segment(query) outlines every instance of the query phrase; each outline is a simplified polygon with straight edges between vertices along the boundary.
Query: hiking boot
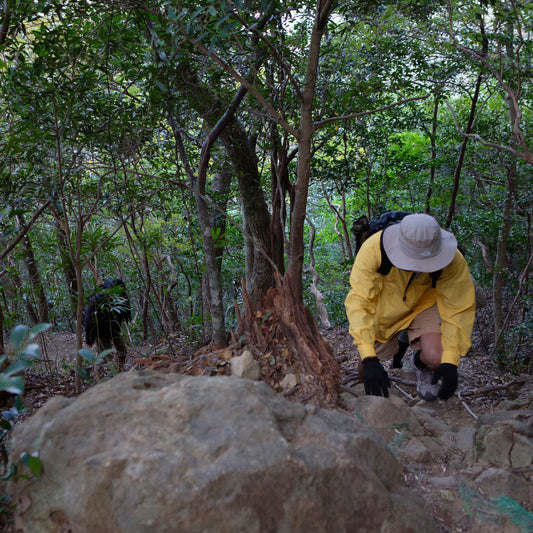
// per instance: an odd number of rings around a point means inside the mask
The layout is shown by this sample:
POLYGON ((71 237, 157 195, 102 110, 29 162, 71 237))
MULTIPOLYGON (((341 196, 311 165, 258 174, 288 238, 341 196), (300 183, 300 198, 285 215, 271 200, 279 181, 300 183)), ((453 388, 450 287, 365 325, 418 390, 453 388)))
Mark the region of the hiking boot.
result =
POLYGON ((419 397, 427 401, 433 401, 437 399, 439 390, 438 384, 432 385, 433 372, 426 368, 419 368, 415 363, 416 354, 420 354, 420 350, 412 353, 410 362, 411 366, 415 373, 417 380, 417 392, 419 397))

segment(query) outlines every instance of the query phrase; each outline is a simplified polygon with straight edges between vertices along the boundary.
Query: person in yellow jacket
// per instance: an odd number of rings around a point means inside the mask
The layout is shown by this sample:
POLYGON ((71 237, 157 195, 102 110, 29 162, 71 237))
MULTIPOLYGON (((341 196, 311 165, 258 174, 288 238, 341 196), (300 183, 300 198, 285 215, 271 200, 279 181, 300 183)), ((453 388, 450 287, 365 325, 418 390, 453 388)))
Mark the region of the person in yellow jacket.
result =
POLYGON ((390 226, 368 238, 358 251, 350 276, 351 289, 345 301, 350 333, 362 359, 363 380, 366 394, 388 397, 389 377, 380 361, 393 358, 398 348, 398 338, 403 330, 407 330, 410 345, 414 350, 411 361, 417 377, 417 392, 424 400, 449 399, 457 389, 459 359, 466 354, 471 345, 471 336, 475 315, 475 291, 465 258, 458 250, 455 235, 440 228, 435 218, 425 214, 406 215, 401 222, 390 226))

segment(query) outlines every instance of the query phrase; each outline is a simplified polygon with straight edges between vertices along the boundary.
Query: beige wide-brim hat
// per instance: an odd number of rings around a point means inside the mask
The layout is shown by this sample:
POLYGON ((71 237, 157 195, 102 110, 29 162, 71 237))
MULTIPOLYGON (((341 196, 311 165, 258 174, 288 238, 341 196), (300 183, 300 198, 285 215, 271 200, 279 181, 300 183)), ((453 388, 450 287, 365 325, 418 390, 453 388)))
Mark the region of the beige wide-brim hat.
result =
POLYGON ((441 229, 438 223, 432 216, 425 214, 412 214, 405 217, 400 223, 387 227, 383 233, 383 246, 391 262, 396 267, 403 270, 431 273, 440 270, 452 262, 457 250, 457 242, 455 236, 451 233, 441 229))

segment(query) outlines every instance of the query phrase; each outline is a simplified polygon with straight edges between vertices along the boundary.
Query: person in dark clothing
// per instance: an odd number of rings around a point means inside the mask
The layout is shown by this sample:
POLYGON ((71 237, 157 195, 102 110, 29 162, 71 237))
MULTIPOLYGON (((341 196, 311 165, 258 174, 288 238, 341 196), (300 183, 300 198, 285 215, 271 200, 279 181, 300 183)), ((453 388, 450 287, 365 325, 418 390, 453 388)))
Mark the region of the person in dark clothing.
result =
POLYGON ((101 290, 90 297, 87 305, 84 309, 83 317, 86 345, 91 346, 96 343, 99 353, 114 347, 117 353, 119 369, 124 367, 127 349, 121 330, 122 323, 131 321, 131 305, 123 280, 117 278, 104 280, 101 290))

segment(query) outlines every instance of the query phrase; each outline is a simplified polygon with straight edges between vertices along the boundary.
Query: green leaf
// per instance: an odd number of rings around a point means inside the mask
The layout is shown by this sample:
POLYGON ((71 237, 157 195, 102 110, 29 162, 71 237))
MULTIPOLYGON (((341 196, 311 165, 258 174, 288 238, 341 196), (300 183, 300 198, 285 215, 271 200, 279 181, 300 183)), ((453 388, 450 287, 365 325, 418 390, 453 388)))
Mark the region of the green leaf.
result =
POLYGON ((28 409, 20 397, 21 396, 16 396, 14 402, 15 406, 14 408, 18 410, 19 413, 23 413, 28 411, 28 409))
POLYGON ((37 455, 32 455, 24 451, 21 455, 21 462, 29 468, 33 475, 37 476, 41 474, 42 469, 42 465, 41 461, 37 455))
POLYGON ((99 363, 103 361, 107 356, 116 351, 113 349, 107 349, 98 354, 95 360, 95 363, 99 363))
POLYGON ((23 394, 24 388, 24 383, 21 377, 17 376, 13 377, 8 375, 5 373, 0 373, 0 391, 5 391, 10 393, 19 395, 23 394))
POLYGON ((34 361, 30 361, 23 359, 16 361, 7 368, 3 373, 9 377, 14 375, 32 366, 34 361))
POLYGON ((85 361, 92 364, 94 363, 96 356, 92 351, 86 348, 85 348, 78 350, 78 353, 82 358, 85 361))
POLYGON ((15 353, 19 351, 29 331, 29 327, 24 325, 17 325, 12 329, 10 336, 10 344, 14 347, 15 353))
POLYGON ((34 359, 40 359, 40 347, 39 345, 35 343, 31 343, 23 348, 17 356, 17 358, 34 359))
POLYGON ((75 368, 77 373, 85 380, 90 382, 91 378, 88 372, 83 367, 77 366, 75 368))
POLYGON ((34 338, 41 333, 45 332, 46 331, 53 326, 49 323, 42 323, 36 325, 32 327, 29 333, 29 338, 30 340, 34 338))
POLYGON ((168 92, 168 87, 164 84, 158 80, 156 78, 155 82, 156 86, 162 91, 164 92, 168 92))

